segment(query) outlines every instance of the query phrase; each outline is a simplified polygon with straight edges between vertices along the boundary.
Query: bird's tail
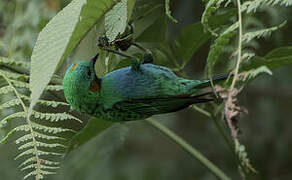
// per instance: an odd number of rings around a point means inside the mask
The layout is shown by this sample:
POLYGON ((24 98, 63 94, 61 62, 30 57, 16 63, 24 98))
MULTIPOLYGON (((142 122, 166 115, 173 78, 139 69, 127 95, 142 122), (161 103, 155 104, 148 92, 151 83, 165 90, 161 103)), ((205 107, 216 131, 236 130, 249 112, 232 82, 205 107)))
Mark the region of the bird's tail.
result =
MULTIPOLYGON (((225 74, 216 75, 212 78, 212 82, 215 84, 223 81, 227 79, 230 75, 230 73, 225 74)), ((204 80, 203 82, 195 86, 196 90, 197 88, 199 89, 207 87, 210 87, 211 85, 211 80, 204 80)))

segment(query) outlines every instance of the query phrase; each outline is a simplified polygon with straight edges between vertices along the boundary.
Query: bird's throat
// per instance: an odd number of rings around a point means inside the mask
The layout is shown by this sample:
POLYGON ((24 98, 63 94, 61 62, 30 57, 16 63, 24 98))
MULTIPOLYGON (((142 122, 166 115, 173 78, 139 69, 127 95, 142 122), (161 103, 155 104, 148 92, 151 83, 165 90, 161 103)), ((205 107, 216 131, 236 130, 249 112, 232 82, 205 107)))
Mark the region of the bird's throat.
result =
POLYGON ((101 85, 100 81, 93 80, 95 81, 92 81, 90 85, 89 90, 94 92, 95 91, 100 91, 101 87, 101 85))

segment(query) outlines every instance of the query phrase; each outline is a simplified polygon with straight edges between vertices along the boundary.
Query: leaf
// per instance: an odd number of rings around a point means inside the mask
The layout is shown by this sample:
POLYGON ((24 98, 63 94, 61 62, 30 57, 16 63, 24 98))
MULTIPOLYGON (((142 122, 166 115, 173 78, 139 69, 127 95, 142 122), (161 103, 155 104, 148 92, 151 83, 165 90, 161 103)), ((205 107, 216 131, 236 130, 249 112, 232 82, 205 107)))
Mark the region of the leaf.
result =
POLYGON ((264 5, 269 5, 273 6, 278 5, 286 6, 290 6, 292 5, 292 1, 290 0, 255 0, 251 1, 247 1, 242 4, 241 9, 242 12, 250 13, 252 12, 256 12, 257 8, 259 8, 263 6, 264 5))
POLYGON ((136 0, 128 0, 127 3, 127 13, 128 11, 127 16, 127 23, 130 21, 132 13, 133 13, 133 10, 135 6, 136 0))
POLYGON ((127 0, 122 0, 114 6, 109 12, 105 14, 105 27, 106 35, 110 42, 112 42, 118 35, 123 33, 124 32, 127 25, 127 9, 128 11, 127 4, 127 0))
POLYGON ((0 70, 1 74, 5 75, 7 78, 15 80, 25 81, 29 80, 29 76, 22 74, 16 73, 9 71, 0 70))
POLYGON ((0 95, 3 94, 10 93, 8 92, 13 92, 13 88, 11 86, 7 85, 8 86, 1 87, 0 90, 0 95))
POLYGON ((91 118, 88 122, 86 126, 78 133, 73 137, 70 143, 68 150, 69 152, 73 150, 82 145, 105 130, 112 125, 112 122, 103 120, 96 118, 91 118))
MULTIPOLYGON (((209 32, 205 32, 204 29, 203 25, 199 21, 198 23, 192 24, 187 26, 182 29, 178 37, 175 42, 175 49, 177 53, 178 56, 183 59, 183 60, 186 64, 191 58, 196 51, 211 38, 211 34, 209 32)), ((226 24, 230 21, 230 18, 236 15, 236 10, 233 9, 228 11, 223 14, 210 17, 209 23, 211 27, 214 27, 226 24)))
POLYGON ((147 0, 149 1, 144 0, 140 0, 136 2, 130 22, 134 22, 135 27, 134 28, 133 38, 136 39, 150 26, 159 18, 162 16, 165 16, 165 13, 163 7, 163 2, 155 0, 147 0))
POLYGON ((292 64, 292 46, 288 46, 286 47, 281 47, 273 50, 263 57, 256 56, 252 58, 248 61, 244 61, 241 63, 240 72, 244 71, 248 71, 252 69, 255 69, 262 66, 266 66, 268 69, 272 70, 285 65, 292 64))
POLYGON ((15 67, 16 69, 19 68, 29 69, 30 67, 29 63, 22 61, 18 61, 11 59, 9 59, 5 57, 0 57, 0 65, 9 65, 15 67))
POLYGON ((258 75, 266 73, 267 74, 272 75, 272 71, 268 68, 265 66, 261 66, 255 69, 252 69, 246 72, 243 78, 243 82, 244 81, 250 80, 249 81, 257 77, 258 75))
POLYGON ((32 116, 38 119, 43 119, 47 121, 54 122, 60 121, 71 120, 78 121, 76 122, 82 123, 82 121, 74 116, 71 115, 65 112, 61 113, 42 113, 34 110, 32 113, 32 116))
MULTIPOLYGON (((20 105, 21 101, 18 99, 14 99, 10 100, 2 104, 0 104, 0 110, 2 110, 6 108, 9 108, 14 107, 20 105)), ((2 121, 1 119, 0 122, 2 121)), ((1 124, 0 126, 1 128, 1 124)))
POLYGON ((220 35, 211 46, 208 56, 207 60, 208 74, 208 75, 210 79, 213 75, 213 71, 214 67, 218 60, 220 56, 224 51, 224 49, 229 42, 231 38, 235 33, 235 29, 239 28, 238 27, 238 23, 237 22, 230 26, 221 34, 220 35))
POLYGON ((139 42, 156 43, 165 41, 166 37, 166 23, 165 16, 163 16, 161 17, 156 19, 153 24, 152 24, 141 33, 135 40, 137 42, 139 42))
POLYGON ((157 49, 156 48, 153 52, 152 50, 154 59, 153 63, 157 65, 166 66, 170 66, 169 61, 167 57, 161 50, 157 49))
MULTIPOLYGON (((55 108, 60 105, 64 105, 68 106, 68 104, 63 102, 43 100, 38 100, 37 103, 54 108, 54 113, 50 112, 46 107, 46 112, 38 112, 34 110, 32 112, 32 118, 27 118, 27 110, 26 103, 23 101, 29 102, 30 98, 27 96, 28 92, 29 84, 27 83, 28 77, 18 73, 10 72, 13 71, 19 72, 15 69, 18 67, 23 69, 23 64, 19 63, 15 63, 12 59, 10 62, 6 60, 7 69, 5 68, 0 70, 0 78, 5 80, 6 82, 2 83, 2 88, 0 85, 0 95, 9 93, 10 97, 3 102, 0 103, 0 110, 4 110, 13 113, 7 115, 0 120, 0 129, 7 124, 9 125, 5 133, 1 133, 3 137, 1 137, 0 143, 5 143, 16 134, 22 135, 14 141, 18 146, 20 153, 16 158, 20 158, 27 159, 23 162, 30 163, 21 169, 28 171, 27 177, 31 175, 35 175, 35 179, 43 178, 45 174, 52 173, 46 170, 59 168, 53 162, 53 165, 49 160, 43 159, 45 158, 52 159, 51 155, 64 155, 59 152, 64 152, 68 148, 63 144, 71 138, 64 138, 72 133, 77 133, 72 129, 64 128, 68 125, 53 124, 54 122, 61 121, 77 121, 82 123, 82 121, 68 113, 64 112, 57 112, 59 111, 55 108), (51 166, 43 166, 45 161, 52 164, 51 166), (17 120, 17 124, 10 122, 13 120, 17 120), (49 155, 49 157, 43 157, 43 155, 49 155), (12 107, 14 111, 10 111, 12 107), (33 158, 36 161, 32 162, 33 158), (49 127, 52 125, 56 127, 49 127), (56 152, 50 152, 52 151, 58 151, 56 152), (57 133, 61 134, 56 135, 57 133)), ((64 89, 59 85, 48 85, 44 90, 57 92, 64 89)))
POLYGON ((264 29, 250 32, 245 33, 242 38, 242 43, 247 43, 253 39, 256 38, 258 38, 270 36, 271 33, 277 30, 282 27, 286 24, 286 21, 284 21, 284 22, 277 26, 276 26, 269 28, 264 29))
POLYGON ((93 0, 74 0, 55 16, 45 27, 40 33, 39 35, 31 57, 31 70, 30 79, 31 101, 29 112, 30 116, 33 107, 36 103, 46 86, 49 82, 58 65, 60 65, 71 52, 74 48, 101 17, 117 2, 113 0, 101 0, 97 1, 93 0))
POLYGON ((219 10, 220 4, 225 0, 209 0, 202 15, 201 22, 203 24, 204 28, 204 30, 206 30, 210 32, 213 36, 217 36, 217 32, 216 34, 215 32, 212 28, 209 23, 209 21, 213 14, 218 8, 219 10))

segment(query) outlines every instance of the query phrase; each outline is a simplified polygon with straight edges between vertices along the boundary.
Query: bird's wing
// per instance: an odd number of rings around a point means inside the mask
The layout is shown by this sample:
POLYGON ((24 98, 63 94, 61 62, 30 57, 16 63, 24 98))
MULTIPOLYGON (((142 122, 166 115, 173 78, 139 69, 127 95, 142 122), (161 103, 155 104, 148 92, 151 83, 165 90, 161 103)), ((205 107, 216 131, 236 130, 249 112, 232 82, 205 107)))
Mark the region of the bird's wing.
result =
POLYGON ((200 98, 196 96, 197 97, 177 97, 161 98, 139 99, 134 99, 125 101, 121 101, 117 103, 114 105, 115 109, 119 109, 121 111, 127 111, 148 116, 159 114, 174 112, 182 109, 187 107, 192 104, 196 103, 200 103, 212 101, 214 99, 200 98))

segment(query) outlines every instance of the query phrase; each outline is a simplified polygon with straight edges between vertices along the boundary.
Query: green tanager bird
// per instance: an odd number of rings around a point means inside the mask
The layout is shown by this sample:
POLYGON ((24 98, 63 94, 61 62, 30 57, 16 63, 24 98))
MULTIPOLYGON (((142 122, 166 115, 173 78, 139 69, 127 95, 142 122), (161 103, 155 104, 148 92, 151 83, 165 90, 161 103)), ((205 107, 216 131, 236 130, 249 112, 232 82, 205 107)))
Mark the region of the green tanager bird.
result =
MULTIPOLYGON (((130 66, 113 71, 101 78, 97 77, 94 67, 98 54, 89 61, 80 61, 79 63, 73 64, 67 69, 63 82, 64 93, 67 101, 73 109, 82 113, 86 113, 106 120, 117 122, 145 119, 153 115, 174 112, 182 109, 196 103, 201 103, 214 100, 210 98, 201 98, 208 93, 202 93, 202 89, 211 86, 210 80, 191 80, 182 78, 177 76, 168 68, 161 66, 155 65, 149 62, 139 63, 134 63, 130 66)), ((223 75, 213 79, 213 83, 226 79, 229 75, 223 75)))

